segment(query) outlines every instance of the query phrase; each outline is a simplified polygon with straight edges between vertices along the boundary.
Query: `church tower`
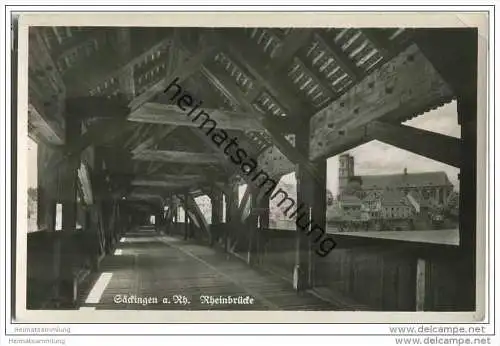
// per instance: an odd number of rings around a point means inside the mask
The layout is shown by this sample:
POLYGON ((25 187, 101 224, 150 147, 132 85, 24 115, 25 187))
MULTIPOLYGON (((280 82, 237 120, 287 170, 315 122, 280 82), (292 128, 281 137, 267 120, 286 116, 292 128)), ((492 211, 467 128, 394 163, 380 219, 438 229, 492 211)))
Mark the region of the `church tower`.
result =
POLYGON ((347 186, 349 179, 354 176, 354 157, 347 153, 348 154, 343 154, 339 156, 339 171, 338 176, 339 182, 338 187, 339 185, 339 192, 338 190, 339 196, 343 191, 346 186, 347 186))

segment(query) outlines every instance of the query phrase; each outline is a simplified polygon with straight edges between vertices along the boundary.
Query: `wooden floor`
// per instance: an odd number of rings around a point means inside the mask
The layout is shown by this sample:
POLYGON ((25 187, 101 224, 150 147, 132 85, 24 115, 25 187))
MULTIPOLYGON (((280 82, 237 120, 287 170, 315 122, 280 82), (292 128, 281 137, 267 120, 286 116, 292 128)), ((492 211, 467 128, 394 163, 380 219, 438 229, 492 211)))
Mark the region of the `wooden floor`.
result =
POLYGON ((126 235, 122 240, 114 255, 104 259, 101 268, 101 276, 90 292, 82 297, 81 306, 85 308, 140 310, 146 309, 177 310, 337 310, 341 308, 306 292, 299 294, 293 290, 290 283, 276 276, 255 270, 240 260, 212 248, 187 242, 181 239, 157 234, 151 231, 145 231, 126 235), (228 304, 228 302, 209 304, 203 296, 214 297, 253 298, 253 304, 228 304), (135 302, 129 303, 118 302, 126 296, 135 302))

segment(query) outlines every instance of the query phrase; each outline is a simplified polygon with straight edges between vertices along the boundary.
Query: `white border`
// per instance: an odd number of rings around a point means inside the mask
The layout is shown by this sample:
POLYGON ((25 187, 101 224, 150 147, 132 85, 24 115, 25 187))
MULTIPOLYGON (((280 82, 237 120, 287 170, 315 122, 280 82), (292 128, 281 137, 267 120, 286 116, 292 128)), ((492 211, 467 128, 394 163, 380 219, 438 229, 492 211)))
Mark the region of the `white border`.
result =
MULTIPOLYGON (((361 330, 365 333, 375 333, 378 331, 383 333, 387 333, 387 327, 382 325, 317 325, 295 325, 291 326, 275 325, 259 326, 259 328, 255 325, 240 325, 238 328, 240 333, 247 333, 254 334, 257 328, 260 331, 270 333, 290 333, 293 326, 293 330, 297 333, 321 333, 327 331, 329 334, 339 332, 344 333, 348 333, 350 332, 358 334, 361 330)), ((228 332, 224 325, 194 325, 170 325, 168 328, 170 333, 186 333, 190 334, 195 333, 205 333, 209 332, 216 333, 223 333, 228 332)), ((106 330, 110 331, 111 329, 109 325, 103 325, 99 326, 91 325, 83 326, 72 326, 73 331, 75 332, 79 331, 84 332, 90 331, 94 333, 98 333, 100 331, 105 332, 106 330)), ((160 331, 161 333, 165 333, 165 326, 159 325, 155 325, 149 326, 141 325, 141 329, 145 332, 153 333, 156 331, 160 331)), ((7 202, 6 204, 7 207, 6 214, 2 214, 0 215, 6 217, 6 219, 2 218, 2 219, 7 221, 7 225, 10 220, 10 208, 7 202)), ((128 326, 125 328, 118 326, 121 334, 125 330, 131 330, 135 329, 135 326, 128 326)), ((2 157, 5 152, 6 163, 10 158, 10 153, 3 148, 2 153, 2 157)), ((7 122, 7 127, 10 128, 10 114, 8 113, 6 114, 7 122)), ((2 172, 2 175, 5 171, 7 180, 10 176, 10 172, 3 169, 2 172)), ((7 191, 5 202, 10 201, 10 196, 7 191)), ((493 242, 489 242, 489 249, 493 252, 493 242)), ((490 139, 494 138, 493 137, 493 129, 491 126, 490 131, 490 139)), ((11 140, 8 131, 6 134, 6 140, 11 140)), ((10 257, 10 252, 8 248, 6 248, 6 255, 10 257)), ((10 271, 8 267, 1 266, 6 269, 8 276, 10 271)), ((493 155, 493 151, 490 151, 490 163, 491 161, 493 155)), ((490 100, 490 109, 493 109, 492 100, 490 100)), ((1 291, 3 296, 4 286, 2 285, 1 291)), ((6 71, 8 78, 10 74, 10 71, 6 71)), ((490 80, 490 91, 492 86, 492 80, 490 80)), ((7 93, 7 97, 11 97, 9 91, 7 93)), ((131 10, 137 10, 137 8, 128 8, 131 10)), ((9 231, 8 227, 7 229, 4 229, 5 233, 9 231)), ((10 238, 10 233, 8 233, 6 238, 10 238)), ((377 316, 380 317, 382 313, 377 313, 377 316)), ((492 52, 490 52, 490 60, 492 57, 492 52)), ((483 157, 484 156, 478 156, 478 160, 483 157)), ((21 190, 22 186, 18 186, 18 189, 21 190)), ((381 318, 376 318, 379 323, 381 318)), ((493 33, 491 33, 491 39, 493 39, 493 33)), ((70 317, 61 315, 58 317, 70 317)), ((193 320, 189 319, 188 322, 193 322, 193 320)), ((6 14, 6 18, 8 21, 8 14, 6 14)), ((2 274, 2 281, 4 280, 4 276, 2 274)), ((415 317, 415 313, 412 313, 414 319, 415 317)), ((434 10, 437 8, 434 7, 430 10, 434 10)), ((2 186, 5 180, 2 179, 2 186)), ((76 25, 73 21, 71 25, 76 25)), ((492 124, 495 119, 491 119, 492 124)), ((490 287, 494 284, 490 282, 490 287)), ((312 10, 318 10, 316 7, 312 10)), ((461 10, 464 8, 459 8, 457 9, 461 10)), ((358 321, 360 316, 358 313, 358 321)), ((380 7, 375 9, 380 10, 380 7)), ((2 208, 2 213, 5 211, 2 208)), ((4 46, 6 45, 2 45, 2 50, 4 46)), ((482 214, 479 212, 478 216, 482 214)), ((234 315, 232 318, 234 322, 234 315)), ((2 99, 5 97, 2 95, 2 99)), ((267 311, 265 314, 269 314, 267 311)), ((345 319, 344 322, 348 322, 345 319)), ((423 9, 419 7, 418 9, 423 9)), ((406 10, 408 8, 403 8, 406 10)), ((459 20, 463 23, 461 19, 459 20)), ((230 313, 233 315, 235 313, 230 313)), ((97 321, 94 319, 95 323, 97 321)), ((9 60, 6 61, 9 63, 9 60)), ((473 9, 472 7, 469 9, 473 9)), ((6 80, 10 80, 9 78, 6 80)), ((8 291, 10 290, 8 287, 8 291)), ((395 313, 391 313, 392 315, 395 313)), ((128 339, 129 341, 132 339, 128 339)), ((3 147, 3 140, 2 145, 3 147)))

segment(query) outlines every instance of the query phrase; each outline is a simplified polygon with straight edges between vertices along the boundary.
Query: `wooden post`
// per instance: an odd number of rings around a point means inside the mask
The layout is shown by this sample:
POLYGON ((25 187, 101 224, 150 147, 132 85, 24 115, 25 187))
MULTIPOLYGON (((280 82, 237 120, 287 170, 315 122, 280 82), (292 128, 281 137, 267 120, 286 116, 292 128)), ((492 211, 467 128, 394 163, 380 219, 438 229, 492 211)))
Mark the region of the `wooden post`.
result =
POLYGON ((231 237, 234 233, 234 228, 237 227, 238 203, 238 185, 234 182, 229 184, 229 193, 227 197, 226 210, 226 222, 224 235, 225 241, 224 239, 225 245, 225 251, 227 251, 230 246, 231 237))
POLYGON ((269 202, 270 202, 269 194, 265 194, 262 198, 259 203, 260 209, 260 214, 259 218, 260 222, 260 227, 261 229, 265 229, 269 228, 270 214, 269 202))
POLYGON ((171 235, 174 227, 173 219, 173 215, 175 206, 174 196, 172 194, 170 197, 169 208, 167 216, 167 224, 166 233, 169 235, 171 235))
MULTIPOLYGON (((77 206, 77 170, 80 163, 80 159, 78 155, 68 155, 64 163, 62 170, 60 198, 62 203, 62 232, 64 233, 57 237, 58 247, 57 251, 61 254, 59 266, 60 269, 59 276, 60 299, 66 303, 70 303, 73 295, 73 270, 75 249, 69 248, 74 245, 70 233, 74 232, 76 228, 77 206)), ((73 144, 79 138, 81 131, 81 122, 69 114, 66 118, 66 142, 65 147, 67 155, 72 152, 73 144)))
POLYGON ((189 197, 189 193, 187 192, 186 191, 184 198, 185 203, 184 206, 184 240, 186 240, 191 236, 193 236, 190 234, 189 219, 188 210, 188 206, 187 202, 189 197))
POLYGON ((173 210, 173 223, 176 227, 178 220, 178 206, 176 203, 173 210))
MULTIPOLYGON (((326 159, 322 159, 312 165, 315 169, 317 176, 314 182, 313 190, 312 213, 311 211, 312 221, 312 227, 318 227, 327 232, 326 217, 326 184, 327 168, 326 159)), ((311 260, 309 264, 310 280, 310 286, 313 287, 322 278, 315 275, 318 262, 318 254, 312 252, 311 256, 311 260)), ((323 243, 322 239, 312 245, 314 248, 321 253, 331 250, 331 243, 323 243)), ((314 240, 317 235, 313 233, 309 236, 314 240)))
POLYGON ((270 214, 269 201, 270 203, 270 194, 263 194, 262 198, 259 201, 259 215, 258 242, 257 247, 259 256, 258 260, 259 264, 262 264, 264 256, 266 238, 265 240, 264 235, 264 231, 269 228, 270 214))
POLYGON ((416 272, 416 311, 425 311, 426 287, 426 269, 427 265, 426 260, 419 258, 418 257, 416 267, 417 265, 416 272))
POLYGON ((458 122, 461 128, 460 169, 459 182, 460 186, 459 215, 460 252, 463 262, 458 279, 461 284, 459 296, 454 307, 458 311, 470 311, 476 309, 476 211, 477 203, 476 198, 477 176, 477 130, 478 38, 478 31, 467 28, 459 29, 423 29, 415 30, 414 40, 429 61, 453 90, 457 99, 458 122))
POLYGON ((458 302, 460 306, 458 307, 466 311, 474 310, 476 305, 476 219, 477 215, 476 210, 477 203, 476 199, 477 177, 476 173, 477 161, 476 155, 477 141, 477 122, 476 118, 477 106, 475 100, 468 100, 464 98, 458 98, 457 108, 460 120, 462 145, 461 152, 461 163, 459 185, 460 183, 459 210, 459 217, 460 225, 459 229, 461 254, 465 265, 460 271, 461 295, 458 302))
MULTIPOLYGON (((310 237, 307 233, 310 229, 311 223, 311 210, 314 200, 314 178, 303 164, 296 164, 297 190, 297 195, 296 206, 305 206, 293 217, 296 218, 296 246, 295 265, 293 278, 294 288, 298 291, 304 290, 312 286, 312 277, 311 273, 312 265, 312 245, 310 237)), ((296 148, 304 157, 308 157, 309 149, 309 132, 310 134, 309 122, 305 122, 302 127, 300 132, 296 133, 295 140, 296 148)))
POLYGON ((251 200, 251 210, 249 215, 245 222, 245 227, 247 234, 248 243, 247 262, 250 265, 254 265, 257 263, 258 251, 258 224, 257 226, 258 218, 258 208, 257 195, 258 191, 252 189, 249 196, 251 200))
POLYGON ((219 190, 214 188, 210 196, 212 208, 211 211, 211 224, 210 226, 213 231, 211 232, 213 236, 217 238, 218 242, 220 238, 220 234, 218 231, 222 228, 223 210, 223 201, 222 192, 219 190))

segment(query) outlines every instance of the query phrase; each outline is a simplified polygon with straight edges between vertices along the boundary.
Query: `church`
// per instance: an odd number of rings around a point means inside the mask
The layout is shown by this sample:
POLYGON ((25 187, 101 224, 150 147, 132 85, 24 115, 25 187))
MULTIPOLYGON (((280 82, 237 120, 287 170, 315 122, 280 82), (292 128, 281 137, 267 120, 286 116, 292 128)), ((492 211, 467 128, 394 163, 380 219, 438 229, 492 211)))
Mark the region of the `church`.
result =
POLYGON ((400 174, 368 175, 355 175, 354 164, 354 157, 349 154, 344 154, 339 157, 339 182, 338 205, 343 221, 364 222, 386 222, 385 227, 404 230, 405 229, 428 228, 430 224, 443 217, 439 213, 434 215, 428 210, 440 210, 447 203, 448 199, 453 192, 453 185, 449 180, 447 174, 443 171, 415 173, 408 173, 406 168, 400 174), (422 221, 420 226, 416 226, 418 219, 422 221))
POLYGON ((381 195, 387 191, 400 192, 405 195, 410 194, 418 196, 422 199, 439 205, 443 205, 453 191, 453 185, 448 178, 447 174, 443 171, 414 173, 408 173, 406 168, 400 174, 366 175, 355 175, 354 164, 354 157, 349 154, 344 154, 339 157, 339 196, 349 194, 349 186, 356 185, 354 188, 359 189, 366 195, 381 195))

